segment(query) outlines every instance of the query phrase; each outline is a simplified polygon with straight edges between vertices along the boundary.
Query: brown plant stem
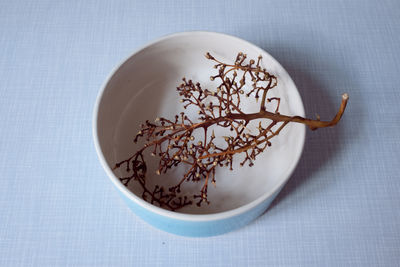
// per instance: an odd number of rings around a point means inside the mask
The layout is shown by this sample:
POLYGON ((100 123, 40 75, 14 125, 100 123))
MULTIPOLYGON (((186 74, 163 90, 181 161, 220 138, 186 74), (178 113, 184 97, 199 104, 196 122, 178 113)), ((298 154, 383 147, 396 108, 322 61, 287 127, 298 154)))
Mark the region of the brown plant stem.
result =
POLYGON ((216 59, 207 52, 206 58, 217 63, 214 68, 218 69, 218 74, 210 77, 211 80, 220 79, 216 92, 201 88, 200 84, 183 78, 183 83, 177 87, 178 92, 185 109, 189 106, 196 107, 199 115, 198 122, 194 122, 182 112, 173 119, 157 118, 154 124, 148 121, 141 125, 141 129, 135 137, 135 142, 140 138, 145 138, 145 144, 130 157, 115 164, 113 170, 119 169, 122 165, 127 166, 125 170, 129 175, 120 177, 121 182, 126 186, 131 180, 138 181, 143 190, 142 198, 152 203, 171 210, 175 210, 194 203, 189 197, 181 194, 181 185, 186 181, 204 181, 199 193, 191 198, 199 200, 195 203, 199 206, 204 202, 208 204, 207 191, 209 182, 216 186, 215 173, 217 167, 229 166, 229 170, 233 170, 233 158, 235 154, 244 153, 244 160, 239 164, 243 166, 246 162, 251 168, 256 157, 272 144, 270 140, 276 136, 291 122, 304 124, 312 130, 333 126, 339 122, 345 110, 349 97, 346 93, 342 95, 342 100, 338 111, 331 121, 321 121, 318 116, 315 120, 298 116, 290 116, 279 113, 281 99, 277 97, 267 98, 268 92, 277 85, 277 78, 261 66, 261 55, 257 61, 252 60, 246 61, 246 54, 238 53, 234 64, 225 64, 216 59), (178 183, 166 189, 157 185, 151 191, 146 184, 146 178, 147 168, 143 154, 148 148, 152 148, 151 156, 159 156, 159 164, 155 174, 160 175, 181 164, 187 165, 188 169, 178 183), (259 111, 255 113, 245 113, 240 109, 241 97, 254 96, 256 102, 260 97, 261 92, 261 101, 259 111), (213 130, 211 136, 209 129, 213 126, 229 129, 232 134, 223 137, 226 145, 218 145, 214 143, 216 137, 213 130), (251 133, 247 127, 251 121, 259 119, 258 134, 251 133), (194 130, 202 128, 204 137, 196 141, 193 135, 194 130), (273 100, 277 102, 274 112, 267 110, 267 104, 273 100), (251 88, 246 87, 246 79, 251 79, 251 88))

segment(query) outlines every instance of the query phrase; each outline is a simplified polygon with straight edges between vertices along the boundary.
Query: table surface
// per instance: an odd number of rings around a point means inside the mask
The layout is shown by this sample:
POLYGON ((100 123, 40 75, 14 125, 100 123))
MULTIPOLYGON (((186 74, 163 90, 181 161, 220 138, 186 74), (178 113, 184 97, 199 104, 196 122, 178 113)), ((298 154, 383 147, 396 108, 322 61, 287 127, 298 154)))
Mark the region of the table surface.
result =
POLYGON ((399 177, 400 139, 400 52, 400 2, 395 0, 381 1, 229 1, 0 1, 0 266, 268 266, 398 266, 400 259, 400 181, 399 177), (307 115, 313 117, 317 113, 327 120, 337 110, 342 92, 348 92, 350 96, 348 108, 340 124, 334 128, 308 132, 303 156, 292 178, 266 213, 248 226, 224 235, 208 238, 186 238, 172 235, 153 228, 134 215, 119 196, 100 165, 95 152, 91 133, 92 111, 96 96, 105 78, 118 63, 139 47, 163 35, 187 30, 207 30, 232 34, 252 42, 268 51, 287 69, 297 85, 304 101, 307 115))

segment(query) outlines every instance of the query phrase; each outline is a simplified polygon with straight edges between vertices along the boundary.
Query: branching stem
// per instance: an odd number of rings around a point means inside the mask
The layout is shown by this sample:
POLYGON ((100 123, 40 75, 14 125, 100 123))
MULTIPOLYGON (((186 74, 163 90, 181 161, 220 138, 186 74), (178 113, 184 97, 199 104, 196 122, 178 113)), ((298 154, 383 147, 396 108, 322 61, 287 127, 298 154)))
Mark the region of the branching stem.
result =
POLYGON ((196 203, 199 207, 204 202, 209 203, 207 190, 209 181, 215 186, 215 171, 217 167, 229 166, 229 170, 233 170, 233 159, 236 154, 244 153, 244 159, 239 165, 248 164, 251 168, 256 157, 271 145, 271 139, 276 136, 291 122, 304 124, 312 130, 336 125, 340 120, 345 110, 349 98, 347 94, 343 94, 341 104, 337 113, 331 121, 321 121, 319 117, 315 120, 301 117, 284 115, 279 113, 281 99, 277 97, 267 98, 268 92, 277 85, 277 78, 261 66, 261 55, 257 61, 252 60, 246 61, 247 56, 242 53, 238 54, 234 64, 227 64, 223 63, 207 53, 205 57, 215 62, 218 74, 209 78, 213 80, 218 79, 220 83, 215 91, 201 88, 200 84, 183 78, 183 83, 176 88, 185 109, 190 106, 197 108, 199 116, 198 122, 194 122, 183 112, 174 119, 157 118, 154 123, 147 121, 143 125, 133 141, 137 142, 139 138, 145 139, 145 144, 130 157, 117 163, 113 169, 122 171, 121 167, 125 166, 125 171, 129 175, 120 175, 120 181, 127 186, 132 180, 137 181, 143 189, 142 198, 152 203, 171 210, 175 210, 192 204, 194 199, 199 199, 196 203), (146 184, 147 166, 143 155, 148 149, 152 149, 152 156, 157 156, 159 160, 158 168, 155 172, 159 175, 166 173, 168 170, 181 164, 187 165, 188 169, 176 185, 170 187, 166 190, 158 185, 151 191, 146 184), (253 96, 257 102, 261 93, 261 100, 259 112, 253 113, 244 113, 240 108, 241 98, 253 96), (186 180, 196 182, 204 180, 199 195, 187 196, 181 193, 181 187, 186 180), (225 141, 224 146, 214 144, 216 137, 213 130, 210 136, 209 129, 212 125, 231 130, 231 134, 223 137, 225 141), (258 133, 249 132, 248 126, 251 121, 260 120, 266 123, 259 122, 258 133), (203 128, 203 138, 196 142, 193 134, 195 130, 203 128), (273 100, 278 101, 274 112, 267 110, 267 104, 273 100), (251 78, 250 84, 245 82, 251 78))

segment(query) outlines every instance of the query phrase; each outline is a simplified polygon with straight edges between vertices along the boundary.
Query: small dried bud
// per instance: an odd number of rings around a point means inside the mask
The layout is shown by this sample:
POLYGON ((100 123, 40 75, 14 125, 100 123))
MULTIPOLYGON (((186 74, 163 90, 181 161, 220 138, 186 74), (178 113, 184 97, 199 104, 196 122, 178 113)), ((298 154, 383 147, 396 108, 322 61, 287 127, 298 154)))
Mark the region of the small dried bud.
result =
POLYGON ((160 120, 160 118, 158 116, 155 120, 155 122, 159 122, 160 120))
POLYGON ((176 155, 175 157, 174 155, 174 159, 179 161, 180 159, 180 157, 176 155))
POLYGON ((241 89, 239 92, 240 94, 244 94, 244 90, 241 89))
POLYGON ((207 59, 213 60, 215 58, 212 56, 211 55, 208 51, 205 56, 207 59))
POLYGON ((155 157, 157 155, 153 152, 152 151, 151 156, 155 157))
POLYGON ((214 81, 214 77, 212 76, 210 76, 210 80, 213 81, 214 81))
POLYGON ((158 175, 162 174, 161 173, 160 170, 157 170, 156 173, 158 175))
POLYGON ((193 141, 195 139, 194 136, 191 136, 190 139, 191 140, 193 141))

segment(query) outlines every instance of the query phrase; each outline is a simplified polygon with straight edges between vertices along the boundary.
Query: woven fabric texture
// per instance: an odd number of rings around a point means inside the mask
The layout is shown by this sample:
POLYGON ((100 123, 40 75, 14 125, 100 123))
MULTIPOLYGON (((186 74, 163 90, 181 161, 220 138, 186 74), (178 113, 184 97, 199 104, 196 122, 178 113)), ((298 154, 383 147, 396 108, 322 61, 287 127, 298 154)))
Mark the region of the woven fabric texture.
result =
POLYGON ((0 1, 0 266, 398 266, 400 259, 400 167, 400 87, 400 2, 395 0, 381 1, 262 1, 61 1, 0 1), (266 213, 248 226, 224 235, 208 238, 186 238, 172 235, 153 228, 134 215, 122 201, 100 165, 95 152, 91 134, 92 112, 97 93, 110 71, 134 50, 163 35, 190 30, 204 30, 228 33, 250 41, 263 48, 278 60, 290 74, 298 87, 308 116, 329 119, 337 109, 343 92, 349 92, 350 101, 343 119, 337 127, 308 133, 303 156, 293 176, 266 213))

